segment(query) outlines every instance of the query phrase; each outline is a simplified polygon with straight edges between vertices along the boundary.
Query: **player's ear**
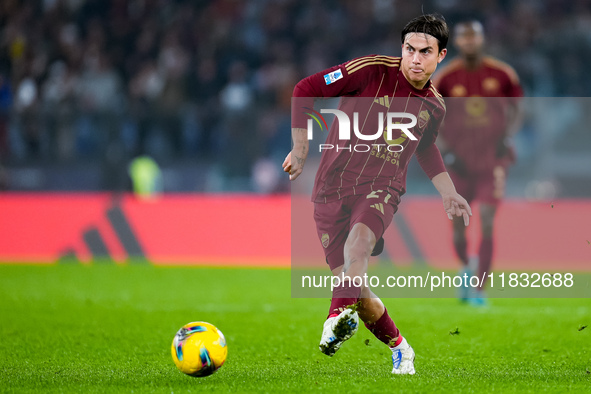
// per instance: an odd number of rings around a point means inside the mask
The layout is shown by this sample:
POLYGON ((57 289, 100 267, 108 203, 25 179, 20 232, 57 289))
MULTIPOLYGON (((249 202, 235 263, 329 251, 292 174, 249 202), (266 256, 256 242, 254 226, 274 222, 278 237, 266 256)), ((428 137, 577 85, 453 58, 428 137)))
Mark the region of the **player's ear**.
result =
POLYGON ((447 49, 445 48, 439 52, 438 59, 438 63, 440 63, 445 57, 447 53, 447 49))

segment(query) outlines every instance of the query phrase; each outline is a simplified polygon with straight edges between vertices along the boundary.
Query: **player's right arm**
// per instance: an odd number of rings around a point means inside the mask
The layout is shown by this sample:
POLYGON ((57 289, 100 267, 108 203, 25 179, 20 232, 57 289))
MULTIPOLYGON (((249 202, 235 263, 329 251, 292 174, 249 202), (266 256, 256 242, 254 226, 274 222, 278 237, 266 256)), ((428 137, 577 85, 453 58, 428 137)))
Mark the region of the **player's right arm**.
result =
POLYGON ((309 150, 309 145, 307 135, 307 114, 314 106, 314 98, 320 98, 337 97, 357 94, 366 85, 371 73, 375 71, 375 67, 363 67, 366 64, 371 65, 371 56, 367 56, 368 60, 361 58, 333 67, 307 77, 303 79, 295 86, 292 101, 292 132, 293 148, 284 161, 282 166, 284 171, 290 174, 290 180, 294 180, 302 173, 309 150), (351 62, 359 63, 362 67, 356 67, 350 74, 347 67, 351 62))
POLYGON ((294 180, 302 173, 305 161, 309 151, 309 142, 307 136, 307 130, 300 128, 292 128, 292 138, 294 145, 291 152, 288 154, 283 163, 283 170, 290 174, 290 180, 294 180))

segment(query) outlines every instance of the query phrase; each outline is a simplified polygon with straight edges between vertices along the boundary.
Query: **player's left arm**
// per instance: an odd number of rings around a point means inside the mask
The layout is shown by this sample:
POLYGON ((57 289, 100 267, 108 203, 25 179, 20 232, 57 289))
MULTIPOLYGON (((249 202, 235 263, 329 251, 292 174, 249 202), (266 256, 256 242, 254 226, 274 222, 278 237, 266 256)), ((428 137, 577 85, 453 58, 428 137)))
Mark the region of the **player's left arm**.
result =
POLYGON ((524 112, 523 99, 524 93, 517 74, 514 69, 507 65, 506 76, 508 80, 505 85, 505 96, 509 98, 510 100, 507 113, 507 126, 506 136, 511 137, 517 133, 522 128, 524 117, 525 110, 524 112))
POLYGON ((517 97, 512 99, 507 109, 507 127, 505 135, 507 137, 511 137, 515 135, 520 130, 522 126, 524 121, 525 113, 522 97, 517 97))
POLYGON ((418 150, 417 148, 416 156, 420 165, 423 170, 429 177, 442 198, 445 211, 450 221, 454 216, 463 217, 465 226, 469 226, 469 217, 473 215, 468 202, 462 196, 458 194, 452 181, 444 166, 440 151, 434 141, 418 150))
POLYGON ((442 172, 432 178, 431 180, 441 196, 443 201, 444 209, 449 219, 452 220, 454 216, 463 217, 465 226, 469 226, 469 219, 472 214, 471 208, 466 200, 462 196, 458 194, 452 180, 447 172, 442 172))
POLYGON ((511 138, 520 131, 523 125, 525 115, 525 111, 523 101, 523 91, 517 73, 508 65, 506 65, 505 72, 505 77, 503 93, 509 102, 506 108, 506 127, 502 139, 498 142, 496 150, 496 156, 500 158, 509 155, 515 156, 513 151, 511 138))

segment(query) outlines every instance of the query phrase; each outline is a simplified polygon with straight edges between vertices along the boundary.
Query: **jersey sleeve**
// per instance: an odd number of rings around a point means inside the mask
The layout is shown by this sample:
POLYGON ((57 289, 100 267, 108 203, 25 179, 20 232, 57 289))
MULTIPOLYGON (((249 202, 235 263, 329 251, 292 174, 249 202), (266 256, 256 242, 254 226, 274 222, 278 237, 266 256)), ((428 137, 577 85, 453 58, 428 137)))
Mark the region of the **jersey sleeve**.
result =
POLYGON ((517 74, 513 68, 508 65, 507 64, 503 70, 506 78, 505 89, 504 90, 505 97, 514 97, 516 98, 523 97, 523 90, 520 83, 519 78, 517 74))
POLYGON ((447 172, 439 149, 435 143, 437 136, 445 115, 445 110, 441 110, 440 116, 433 116, 417 148, 415 153, 418 162, 422 169, 430 179, 443 172, 447 172))
POLYGON ((308 117, 305 110, 313 108, 315 98, 325 98, 356 95, 367 83, 371 74, 375 69, 372 67, 365 67, 350 75, 346 67, 349 61, 340 65, 332 67, 320 72, 307 77, 298 82, 294 88, 292 100, 292 128, 306 128, 308 117))

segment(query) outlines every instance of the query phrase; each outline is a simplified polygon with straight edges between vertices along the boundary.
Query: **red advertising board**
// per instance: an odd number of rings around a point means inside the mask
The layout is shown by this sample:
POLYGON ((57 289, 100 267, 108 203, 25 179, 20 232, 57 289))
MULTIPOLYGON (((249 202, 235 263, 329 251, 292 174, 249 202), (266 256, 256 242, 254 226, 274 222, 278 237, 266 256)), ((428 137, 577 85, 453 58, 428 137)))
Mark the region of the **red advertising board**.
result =
MULTIPOLYGON (((115 196, 108 194, 0 194, 0 261, 12 263, 53 263, 68 257, 86 263, 98 258, 106 258, 122 263, 131 258, 145 259, 157 265, 222 265, 289 266, 291 254, 292 204, 289 195, 267 197, 244 195, 167 195, 151 200, 141 200, 132 195, 115 196)), ((591 201, 560 200, 549 203, 509 200, 501 206, 496 222, 495 267, 505 269, 544 269, 553 268, 591 270, 591 201)), ((451 243, 451 226, 444 213, 439 199, 405 197, 386 235, 386 257, 400 265, 407 265, 419 259, 430 265, 441 268, 456 267, 456 262, 451 243)), ((321 251, 312 218, 312 204, 301 204, 296 216, 298 232, 302 230, 313 255, 321 251)), ((476 211, 469 230, 470 248, 476 254, 479 223, 476 211)))

